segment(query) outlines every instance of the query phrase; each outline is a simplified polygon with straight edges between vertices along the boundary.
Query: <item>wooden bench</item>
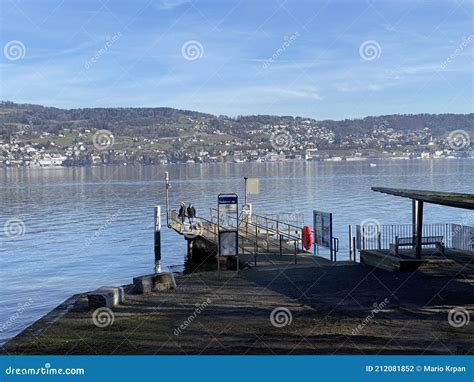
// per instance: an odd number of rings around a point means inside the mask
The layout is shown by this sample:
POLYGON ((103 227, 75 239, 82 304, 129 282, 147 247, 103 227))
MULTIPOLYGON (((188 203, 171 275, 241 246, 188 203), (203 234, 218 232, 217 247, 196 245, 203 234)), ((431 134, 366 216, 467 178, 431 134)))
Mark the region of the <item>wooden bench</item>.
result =
MULTIPOLYGON (((401 237, 395 236, 395 243, 390 244, 390 251, 389 253, 395 256, 399 256, 399 247, 414 247, 416 244, 416 237, 401 237)), ((443 236, 427 236, 421 238, 421 245, 424 246, 431 245, 435 245, 436 251, 444 255, 444 250, 445 246, 443 240, 443 236)))

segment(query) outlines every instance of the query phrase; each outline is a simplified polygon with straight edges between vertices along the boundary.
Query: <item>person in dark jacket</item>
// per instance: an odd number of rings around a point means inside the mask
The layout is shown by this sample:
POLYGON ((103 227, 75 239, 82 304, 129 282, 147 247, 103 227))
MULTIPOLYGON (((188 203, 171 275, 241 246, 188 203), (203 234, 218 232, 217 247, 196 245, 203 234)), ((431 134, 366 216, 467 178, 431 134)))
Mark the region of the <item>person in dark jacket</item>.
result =
POLYGON ((181 202, 180 204, 180 208, 178 214, 178 218, 179 216, 182 226, 183 230, 184 230, 184 226, 186 215, 186 207, 184 202, 181 202))
POLYGON ((195 227, 194 220, 196 216, 196 211, 194 207, 190 202, 187 208, 187 215, 189 220, 190 228, 193 229, 194 225, 195 227))

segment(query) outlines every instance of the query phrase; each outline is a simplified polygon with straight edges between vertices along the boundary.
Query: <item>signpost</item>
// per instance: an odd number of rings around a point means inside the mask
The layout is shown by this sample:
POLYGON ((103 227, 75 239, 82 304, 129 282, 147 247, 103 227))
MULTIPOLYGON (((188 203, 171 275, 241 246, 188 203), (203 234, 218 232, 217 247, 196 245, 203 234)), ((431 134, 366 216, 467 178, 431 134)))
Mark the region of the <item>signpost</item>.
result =
POLYGON ((218 251, 218 271, 220 275, 220 257, 229 256, 236 256, 237 260, 237 271, 239 271, 238 248, 238 196, 234 193, 222 193, 218 195, 217 217, 218 225, 218 237, 217 241, 218 251), (235 227, 230 224, 230 218, 234 218, 236 223, 235 227))
MULTIPOLYGON (((313 210, 313 223, 314 231, 315 245, 324 247, 329 248, 331 261, 333 261, 333 252, 338 249, 334 242, 333 236, 332 217, 332 213, 329 213, 321 211, 313 210)), ((334 252, 334 259, 336 257, 334 252)))

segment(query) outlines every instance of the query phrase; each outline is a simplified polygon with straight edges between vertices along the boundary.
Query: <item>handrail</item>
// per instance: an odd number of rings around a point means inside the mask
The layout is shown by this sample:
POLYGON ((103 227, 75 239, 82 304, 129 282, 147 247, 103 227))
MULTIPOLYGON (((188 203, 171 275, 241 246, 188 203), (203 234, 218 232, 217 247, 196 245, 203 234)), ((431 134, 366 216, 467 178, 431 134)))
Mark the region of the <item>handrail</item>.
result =
MULTIPOLYGON (((293 227, 295 231, 301 231, 301 228, 288 223, 264 217, 260 215, 253 214, 251 215, 262 219, 269 220, 273 221, 277 223, 277 229, 272 228, 267 225, 258 224, 258 222, 255 223, 246 219, 242 219, 236 218, 232 216, 227 215, 229 218, 238 220, 238 223, 249 224, 256 227, 261 228, 267 231, 271 231, 278 235, 282 234, 286 236, 292 240, 301 240, 300 235, 293 235, 290 233, 290 229, 288 229, 288 232, 278 229, 278 224, 282 224, 287 226, 288 228, 293 227)), ((212 211, 218 211, 214 208, 211 208, 211 218, 216 217, 212 215, 212 211)), ((238 226, 242 226, 240 225, 238 224, 238 226)))
MULTIPOLYGON (((284 221, 271 218, 253 213, 252 212, 251 216, 266 220, 267 221, 271 221, 291 227, 295 229, 296 230, 301 230, 301 227, 285 222, 284 221)), ((215 208, 211 208, 211 214, 212 216, 212 211, 217 211, 217 209, 215 208)))
POLYGON ((288 239, 300 241, 301 240, 300 236, 290 234, 284 231, 282 231, 266 226, 260 225, 256 223, 242 219, 240 219, 230 216, 230 219, 237 220, 238 227, 242 227, 242 225, 250 225, 257 228, 260 228, 268 233, 268 232, 272 232, 272 234, 281 235, 287 237, 288 239))
MULTIPOLYGON (((260 225, 230 216, 227 217, 235 220, 237 219, 237 227, 233 226, 238 229, 243 225, 240 224, 248 224, 256 228, 255 232, 251 230, 246 231, 246 235, 239 235, 242 242, 239 246, 241 247, 243 252, 250 252, 244 248, 243 240, 255 245, 256 254, 260 253, 259 249, 266 249, 267 253, 269 253, 271 248, 276 248, 280 247, 281 251, 282 238, 286 236, 287 241, 292 240, 295 242, 295 250, 297 249, 296 245, 300 240, 299 236, 294 236, 282 231, 277 231, 271 228, 259 226, 260 225), (261 228, 267 232, 266 240, 263 243, 259 240, 258 229, 261 228), (268 233, 271 231, 274 234, 278 235, 280 240, 276 243, 270 242, 268 233)), ((217 236, 218 224, 208 219, 201 217, 194 218, 197 219, 208 224, 209 228, 202 224, 201 228, 210 233, 215 237, 217 236)), ((181 225, 182 223, 178 218, 178 214, 176 210, 170 210, 170 221, 175 222, 181 225)), ((263 250, 261 253, 265 253, 263 250)))
MULTIPOLYGON (((205 218, 201 217, 197 217, 194 219, 198 220, 198 225, 200 223, 199 222, 203 222, 207 223, 208 226, 201 224, 200 227, 202 229, 213 234, 213 235, 217 235, 217 225, 211 221, 205 218)), ((170 208, 169 213, 170 211, 169 220, 172 222, 174 222, 182 226, 182 222, 178 218, 178 214, 176 210, 171 210, 170 208)))
POLYGON ((252 213, 252 215, 262 219, 264 219, 268 221, 272 221, 278 223, 283 224, 296 229, 297 230, 301 230, 301 227, 299 227, 289 223, 271 218, 269 218, 265 216, 252 213))
MULTIPOLYGON (((256 245, 257 253, 259 248, 262 249, 267 247, 267 251, 271 245, 271 247, 276 247, 277 245, 273 243, 269 243, 267 239, 263 245, 258 239, 258 236, 253 234, 253 232, 249 232, 246 236, 240 236, 242 241, 246 240, 246 241, 256 245)), ((200 227, 208 232, 212 233, 213 236, 217 236, 217 231, 218 225, 212 221, 208 219, 201 217, 194 218, 207 223, 211 228, 204 226, 200 227)), ((178 218, 178 213, 174 210, 170 210, 170 221, 175 222, 181 225, 181 221, 178 218)), ((246 252, 245 247, 242 242, 240 245, 243 252, 246 252)), ((264 253, 263 251, 260 253, 264 253)))
MULTIPOLYGON (((254 227, 259 228, 266 231, 267 233, 270 232, 277 235, 282 235, 292 240, 301 240, 299 235, 293 235, 284 231, 256 223, 249 221, 245 219, 240 219, 233 216, 227 215, 227 219, 237 220, 237 224, 236 228, 242 227, 242 225, 250 225, 254 227)), ((171 214, 172 212, 171 220, 173 220, 180 224, 182 223, 177 219, 177 214, 176 210, 170 210, 171 214)), ((212 221, 202 217, 197 217, 194 219, 199 219, 208 223, 214 226, 218 226, 218 224, 212 221)), ((301 231, 301 228, 291 225, 287 223, 281 222, 283 224, 293 227, 297 228, 297 230, 301 231)), ((218 210, 214 208, 211 208, 211 212, 218 210)), ((212 218, 215 216, 211 216, 211 220, 212 218)), ((258 214, 254 216, 259 216, 258 214)))

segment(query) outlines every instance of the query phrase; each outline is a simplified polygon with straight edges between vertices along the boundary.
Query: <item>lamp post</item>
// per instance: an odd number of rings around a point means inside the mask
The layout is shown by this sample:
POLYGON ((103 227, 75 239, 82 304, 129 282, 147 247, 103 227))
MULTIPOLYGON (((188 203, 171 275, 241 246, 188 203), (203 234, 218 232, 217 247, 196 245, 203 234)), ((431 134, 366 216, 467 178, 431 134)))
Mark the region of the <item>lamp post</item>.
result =
POLYGON ((244 177, 245 186, 245 190, 244 203, 246 206, 247 202, 247 183, 248 177, 244 177))

